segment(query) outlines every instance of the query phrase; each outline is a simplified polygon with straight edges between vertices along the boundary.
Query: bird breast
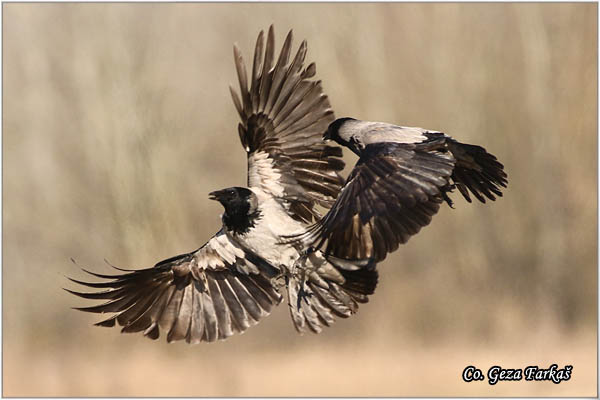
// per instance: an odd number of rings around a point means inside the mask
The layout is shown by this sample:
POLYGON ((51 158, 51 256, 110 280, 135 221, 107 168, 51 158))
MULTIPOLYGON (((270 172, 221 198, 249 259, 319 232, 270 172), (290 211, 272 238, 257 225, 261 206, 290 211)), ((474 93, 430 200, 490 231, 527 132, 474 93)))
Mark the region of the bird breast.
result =
POLYGON ((268 196, 259 196, 259 209, 261 213, 261 217, 251 230, 235 239, 245 248, 261 256, 275 267, 283 265, 291 268, 299 256, 299 251, 291 244, 281 243, 281 237, 288 235, 292 232, 299 232, 303 230, 303 225, 289 216, 289 215, 280 203, 276 200, 268 196))

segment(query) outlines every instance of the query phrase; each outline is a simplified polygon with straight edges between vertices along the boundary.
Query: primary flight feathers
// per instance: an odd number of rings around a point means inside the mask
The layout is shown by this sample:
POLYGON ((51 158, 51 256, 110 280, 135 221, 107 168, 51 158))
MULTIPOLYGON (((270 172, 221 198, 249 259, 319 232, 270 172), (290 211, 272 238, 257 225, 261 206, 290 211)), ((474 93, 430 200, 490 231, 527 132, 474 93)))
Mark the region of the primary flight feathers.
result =
POLYGON ((437 213, 443 201, 453 206, 448 194, 456 187, 467 201, 471 202, 470 194, 483 203, 502 195, 500 188, 507 186, 507 177, 502 164, 482 147, 461 143, 440 132, 426 130, 421 128, 403 127, 380 122, 359 121, 352 118, 340 118, 330 125, 324 137, 349 148, 360 157, 335 203, 326 215, 303 234, 291 236, 305 245, 324 249, 325 254, 348 260, 371 259, 375 262, 381 261, 391 252, 430 223, 432 216, 437 213))
POLYGON ((234 46, 234 57, 240 88, 240 96, 230 87, 234 104, 241 118, 238 128, 241 142, 248 154, 248 188, 228 188, 210 193, 210 198, 219 201, 225 209, 222 229, 198 250, 160 262, 152 268, 108 275, 85 271, 103 281, 98 283, 73 280, 77 284, 106 290, 94 293, 70 292, 83 298, 109 300, 103 304, 77 309, 89 312, 115 314, 97 324, 101 326, 122 325, 122 332, 140 332, 152 339, 157 339, 162 331, 169 341, 182 340, 193 343, 227 338, 237 332, 242 332, 268 314, 283 298, 279 292, 284 285, 292 321, 299 332, 319 332, 334 322, 335 316, 347 318, 375 291, 378 276, 375 270, 359 270, 364 262, 340 260, 345 269, 338 267, 319 251, 309 252, 302 245, 282 243, 281 237, 304 230, 308 223, 319 220, 318 206, 331 207, 345 180, 338 173, 344 166, 341 147, 324 143, 321 136, 335 117, 319 80, 311 80, 316 72, 315 64, 304 65, 308 45, 303 41, 290 63, 292 32, 288 33, 278 58, 274 64, 275 44, 272 25, 265 44, 263 31, 258 36, 249 83, 244 61, 238 48, 234 46))
POLYGON ((165 260, 148 269, 119 271, 116 275, 105 275, 83 270, 102 281, 88 282, 72 279, 75 283, 102 291, 87 293, 67 290, 84 299, 107 300, 101 305, 76 308, 83 311, 112 314, 97 326, 122 326, 122 332, 141 332, 152 340, 165 333, 167 341, 185 340, 189 343, 210 342, 243 332, 270 312, 286 297, 293 325, 299 332, 310 331, 317 333, 334 322, 336 317, 348 318, 374 293, 378 280, 376 264, 429 223, 443 202, 453 205, 448 195, 456 187, 469 203, 472 195, 482 203, 502 195, 501 189, 507 185, 507 176, 502 165, 482 147, 461 143, 440 132, 345 118, 336 120, 320 81, 312 80, 316 73, 315 63, 304 65, 308 45, 303 41, 292 59, 292 31, 288 33, 276 61, 274 33, 271 25, 265 43, 263 31, 259 33, 249 78, 240 50, 234 45, 234 58, 240 89, 239 94, 230 86, 233 102, 241 120, 238 126, 239 137, 248 157, 248 188, 234 187, 210 192, 210 198, 220 202, 224 208, 221 230, 198 250, 165 260), (344 167, 341 147, 323 139, 332 140, 356 153, 360 157, 345 183, 339 173, 344 167), (318 210, 319 206, 329 210, 323 218, 318 210))
POLYGON ((307 50, 306 40, 302 42, 291 63, 292 30, 288 33, 276 63, 274 64, 275 45, 273 27, 269 29, 265 50, 262 30, 257 39, 249 88, 245 66, 240 50, 234 45, 234 57, 242 99, 230 86, 232 98, 241 119, 238 129, 241 142, 248 153, 248 186, 260 188, 274 197, 281 198, 292 216, 305 222, 317 221, 321 216, 314 207, 320 205, 329 208, 333 203, 344 181, 338 172, 344 168, 341 147, 328 145, 322 139, 322 135, 334 118, 333 111, 319 81, 309 80, 317 73, 314 62, 304 69, 304 62, 307 50))
POLYGON ((122 332, 141 332, 153 340, 159 337, 159 328, 166 332, 168 342, 185 339, 191 343, 227 338, 235 332, 242 332, 270 313, 273 307, 281 302, 282 298, 269 281, 279 272, 255 254, 246 252, 237 246, 221 231, 200 249, 194 252, 177 256, 159 263, 152 268, 140 270, 126 270, 120 275, 105 275, 85 271, 105 282, 91 283, 70 279, 75 283, 94 288, 105 288, 109 290, 93 293, 70 292, 86 299, 103 299, 109 302, 95 306, 77 308, 78 310, 97 313, 118 313, 95 325, 111 327, 117 323, 123 327, 122 332))

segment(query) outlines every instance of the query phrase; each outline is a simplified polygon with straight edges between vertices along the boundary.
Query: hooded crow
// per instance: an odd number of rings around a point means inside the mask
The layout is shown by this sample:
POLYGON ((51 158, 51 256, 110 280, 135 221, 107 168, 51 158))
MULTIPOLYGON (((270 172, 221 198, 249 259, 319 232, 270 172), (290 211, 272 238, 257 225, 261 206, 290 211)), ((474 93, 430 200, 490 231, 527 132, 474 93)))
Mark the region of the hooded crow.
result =
POLYGON ((382 261, 385 257, 430 223, 443 201, 453 207, 448 194, 456 187, 467 201, 471 203, 471 194, 482 203, 502 195, 500 187, 507 187, 507 175, 502 164, 482 147, 459 142, 441 132, 412 127, 405 127, 379 122, 360 121, 353 118, 340 118, 330 124, 323 138, 332 140, 352 150, 359 158, 335 203, 322 220, 308 228, 306 232, 293 237, 307 246, 324 250, 325 255, 348 260, 370 259, 374 262, 382 261))
POLYGON ((324 143, 321 137, 335 117, 319 80, 311 80, 316 71, 314 62, 304 67, 307 46, 304 40, 290 63, 292 34, 290 30, 275 63, 274 32, 271 25, 265 45, 262 30, 257 39, 251 74, 248 81, 245 65, 238 47, 234 45, 234 56, 240 89, 240 96, 230 87, 235 107, 241 119, 238 127, 239 137, 248 157, 248 188, 234 187, 210 193, 210 198, 223 204, 222 229, 204 245, 195 251, 165 260, 148 269, 124 270, 114 276, 85 271, 103 281, 97 283, 71 280, 78 284, 106 290, 89 293, 68 291, 82 298, 108 300, 103 304, 77 309, 89 312, 115 314, 96 325, 105 326, 122 325, 122 332, 140 332, 152 339, 157 339, 162 331, 169 342, 184 339, 189 343, 210 342, 242 332, 268 314, 282 299, 279 289, 285 286, 292 319, 297 330, 319 332, 334 322, 334 317, 348 317, 374 292, 378 273, 373 269, 364 269, 359 261, 338 260, 332 256, 328 259, 319 250, 308 252, 299 244, 282 243, 281 237, 307 229, 307 225, 321 219, 318 207, 331 208, 344 182, 338 172, 344 168, 341 147, 324 143))

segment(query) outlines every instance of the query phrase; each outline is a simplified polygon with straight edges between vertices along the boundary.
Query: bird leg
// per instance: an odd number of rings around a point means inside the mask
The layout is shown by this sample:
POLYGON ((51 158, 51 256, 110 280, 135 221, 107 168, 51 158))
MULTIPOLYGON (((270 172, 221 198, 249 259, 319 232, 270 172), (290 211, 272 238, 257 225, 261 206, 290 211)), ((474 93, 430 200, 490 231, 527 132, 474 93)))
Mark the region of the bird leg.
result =
POLYGON ((287 291, 287 289, 289 284, 289 280, 288 276, 283 268, 281 268, 281 272, 272 278, 270 280, 271 285, 279 292, 282 287, 285 286, 287 291))
POLYGON ((297 303, 297 308, 299 311, 301 306, 301 302, 304 298, 305 303, 309 306, 309 302, 308 299, 312 297, 313 293, 305 290, 305 282, 306 282, 303 278, 300 282, 300 289, 298 290, 297 303))
POLYGON ((312 246, 308 246, 304 251, 300 252, 300 257, 296 261, 294 265, 295 267, 299 265, 304 265, 307 258, 313 253, 317 251, 317 249, 312 246))
POLYGON ((301 302, 303 299, 308 306, 309 303, 308 299, 312 297, 314 293, 307 291, 305 285, 306 285, 307 277, 312 271, 315 268, 308 268, 306 261, 310 255, 317 250, 311 246, 301 253, 299 258, 295 262, 291 273, 295 280, 299 281, 299 289, 297 293, 297 309, 299 310, 301 306, 301 302))

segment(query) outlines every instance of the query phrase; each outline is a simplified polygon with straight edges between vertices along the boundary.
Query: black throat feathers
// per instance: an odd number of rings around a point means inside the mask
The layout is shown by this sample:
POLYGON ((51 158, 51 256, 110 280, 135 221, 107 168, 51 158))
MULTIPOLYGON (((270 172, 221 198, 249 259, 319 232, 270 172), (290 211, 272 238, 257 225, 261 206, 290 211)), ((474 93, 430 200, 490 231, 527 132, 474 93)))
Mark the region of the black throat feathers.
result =
POLYGON ((256 223, 261 217, 261 212, 257 209, 250 213, 250 204, 245 201, 237 203, 226 206, 222 219, 227 229, 237 234, 244 234, 254 227, 256 223))

